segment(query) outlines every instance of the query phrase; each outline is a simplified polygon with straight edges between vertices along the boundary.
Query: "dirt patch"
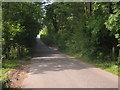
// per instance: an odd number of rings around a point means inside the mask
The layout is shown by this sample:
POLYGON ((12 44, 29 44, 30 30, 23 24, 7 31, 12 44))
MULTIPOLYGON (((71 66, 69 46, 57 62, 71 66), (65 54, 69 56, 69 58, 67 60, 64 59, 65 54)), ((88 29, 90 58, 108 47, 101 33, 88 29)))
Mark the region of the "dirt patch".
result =
POLYGON ((30 61, 24 61, 23 60, 19 61, 21 64, 21 66, 17 67, 13 70, 8 72, 7 75, 8 73, 8 84, 10 87, 11 88, 20 88, 24 80, 27 76, 27 74, 29 71, 30 65, 30 61))

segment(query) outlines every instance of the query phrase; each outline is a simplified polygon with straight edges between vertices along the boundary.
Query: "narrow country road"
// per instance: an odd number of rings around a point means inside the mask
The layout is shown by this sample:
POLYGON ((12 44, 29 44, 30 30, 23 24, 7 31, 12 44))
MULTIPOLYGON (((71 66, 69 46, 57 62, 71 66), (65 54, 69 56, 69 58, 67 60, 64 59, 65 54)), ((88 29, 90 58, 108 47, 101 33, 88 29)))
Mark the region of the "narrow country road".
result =
POLYGON ((118 77, 110 73, 94 67, 94 66, 81 62, 83 61, 78 60, 73 57, 63 54, 62 54, 54 48, 47 47, 44 43, 43 44, 39 38, 37 38, 36 41, 36 46, 34 50, 34 54, 31 62, 30 71, 28 74, 28 76, 24 81, 23 85, 21 86, 24 88, 118 88, 118 77))

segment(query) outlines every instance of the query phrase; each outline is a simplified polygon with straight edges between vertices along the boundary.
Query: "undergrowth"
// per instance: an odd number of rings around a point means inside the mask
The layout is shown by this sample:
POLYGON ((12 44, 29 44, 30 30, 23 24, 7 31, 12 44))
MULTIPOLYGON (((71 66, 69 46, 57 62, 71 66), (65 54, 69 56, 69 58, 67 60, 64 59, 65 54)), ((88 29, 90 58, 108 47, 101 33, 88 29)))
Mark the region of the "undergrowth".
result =
POLYGON ((7 72, 13 70, 17 67, 22 65, 21 61, 27 61, 31 60, 31 57, 29 56, 24 57, 26 58, 22 58, 22 60, 4 60, 0 62, 2 66, 2 68, 0 68, 0 82, 2 82, 2 88, 9 88, 8 81, 8 77, 7 72))
POLYGON ((2 68, 0 68, 1 76, 0 75, 0 80, 2 83, 2 87, 4 88, 8 88, 9 87, 7 81, 8 79, 7 72, 14 69, 16 67, 20 66, 20 63, 16 60, 3 60, 2 63, 2 68))

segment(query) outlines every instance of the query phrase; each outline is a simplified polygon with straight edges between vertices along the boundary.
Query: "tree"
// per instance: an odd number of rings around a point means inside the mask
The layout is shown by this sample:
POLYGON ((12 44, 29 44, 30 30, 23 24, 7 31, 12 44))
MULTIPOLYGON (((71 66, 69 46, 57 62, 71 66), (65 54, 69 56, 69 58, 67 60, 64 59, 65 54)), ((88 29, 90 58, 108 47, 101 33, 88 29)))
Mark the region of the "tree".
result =
POLYGON ((118 42, 119 40, 119 11, 120 11, 118 6, 119 4, 119 2, 104 3, 88 2, 81 2, 77 3, 65 2, 67 3, 61 2, 56 2, 46 6, 45 11, 46 9, 45 22, 46 20, 45 26, 46 26, 48 30, 46 30, 47 32, 46 36, 42 37, 44 38, 44 41, 48 39, 49 38, 50 45, 55 45, 61 49, 66 50, 68 50, 68 52, 76 53, 80 53, 85 56, 87 56, 90 58, 98 59, 103 61, 107 59, 108 60, 117 60, 118 54, 118 49, 117 45, 119 46, 118 42), (55 28, 50 28, 53 27, 55 28), (113 49, 114 46, 114 51, 113 49))
POLYGON ((34 40, 36 36, 39 32, 39 31, 42 27, 42 19, 43 15, 42 10, 42 3, 38 2, 33 3, 25 2, 12 2, 14 3, 9 2, 5 2, 2 4, 3 14, 3 37, 2 35, 3 41, 3 54, 4 58, 10 58, 10 56, 12 52, 13 49, 14 51, 14 53, 18 52, 17 56, 15 55, 13 56, 17 57, 21 57, 22 54, 23 56, 25 51, 26 53, 31 47, 32 49, 32 43, 34 40), (27 48, 29 49, 24 49, 27 48), (5 53, 5 57, 4 55, 5 53))

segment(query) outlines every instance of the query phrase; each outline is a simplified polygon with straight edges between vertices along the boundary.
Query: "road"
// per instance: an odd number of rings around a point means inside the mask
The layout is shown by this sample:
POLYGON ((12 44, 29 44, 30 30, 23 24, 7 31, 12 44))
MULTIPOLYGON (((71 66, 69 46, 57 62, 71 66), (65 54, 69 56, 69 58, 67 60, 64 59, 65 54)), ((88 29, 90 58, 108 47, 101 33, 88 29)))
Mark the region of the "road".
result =
POLYGON ((32 60, 31 59, 30 72, 29 71, 28 76, 24 81, 24 82, 22 86, 24 88, 118 88, 118 76, 114 75, 110 73, 95 67, 89 64, 83 62, 75 58, 61 53, 55 48, 47 47, 38 37, 36 40, 36 45, 34 49, 34 52, 32 60))

